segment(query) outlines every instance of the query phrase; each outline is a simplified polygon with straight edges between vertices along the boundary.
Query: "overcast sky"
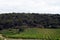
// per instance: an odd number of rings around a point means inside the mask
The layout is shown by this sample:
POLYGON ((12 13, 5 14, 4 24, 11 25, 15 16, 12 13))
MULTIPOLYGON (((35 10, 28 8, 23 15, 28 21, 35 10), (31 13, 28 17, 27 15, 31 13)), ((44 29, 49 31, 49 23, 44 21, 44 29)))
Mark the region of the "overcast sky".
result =
POLYGON ((60 13, 60 0, 0 0, 0 12, 28 12, 41 13, 60 13))

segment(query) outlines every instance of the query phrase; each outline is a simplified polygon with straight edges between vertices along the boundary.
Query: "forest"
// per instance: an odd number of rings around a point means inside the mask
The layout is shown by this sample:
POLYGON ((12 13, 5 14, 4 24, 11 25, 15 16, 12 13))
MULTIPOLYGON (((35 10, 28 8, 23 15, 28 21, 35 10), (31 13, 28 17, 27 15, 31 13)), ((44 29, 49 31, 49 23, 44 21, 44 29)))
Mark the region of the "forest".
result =
POLYGON ((60 14, 46 14, 34 13, 16 13, 12 12, 14 13, 6 13, 2 14, 1 12, 0 17, 0 30, 12 28, 17 28, 15 29, 22 28, 60 28, 60 14))

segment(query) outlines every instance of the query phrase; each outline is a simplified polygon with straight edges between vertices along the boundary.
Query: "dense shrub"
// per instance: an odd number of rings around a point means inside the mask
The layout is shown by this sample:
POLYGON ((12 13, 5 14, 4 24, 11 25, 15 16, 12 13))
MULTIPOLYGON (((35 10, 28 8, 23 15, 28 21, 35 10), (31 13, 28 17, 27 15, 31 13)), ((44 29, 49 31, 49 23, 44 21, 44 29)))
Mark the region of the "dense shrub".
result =
POLYGON ((43 14, 33 13, 29 14, 31 13, 6 13, 4 14, 0 14, 0 30, 4 29, 13 28, 20 28, 24 26, 24 29, 26 26, 26 28, 30 27, 34 27, 45 28, 60 28, 60 14, 43 14))

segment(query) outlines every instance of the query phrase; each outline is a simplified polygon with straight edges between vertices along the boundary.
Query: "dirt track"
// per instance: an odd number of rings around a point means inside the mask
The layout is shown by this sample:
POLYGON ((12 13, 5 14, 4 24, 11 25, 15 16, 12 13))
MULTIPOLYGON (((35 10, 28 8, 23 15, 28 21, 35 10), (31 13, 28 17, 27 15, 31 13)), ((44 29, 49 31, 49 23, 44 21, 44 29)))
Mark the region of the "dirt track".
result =
POLYGON ((41 39, 7 39, 10 40, 43 40, 41 39))

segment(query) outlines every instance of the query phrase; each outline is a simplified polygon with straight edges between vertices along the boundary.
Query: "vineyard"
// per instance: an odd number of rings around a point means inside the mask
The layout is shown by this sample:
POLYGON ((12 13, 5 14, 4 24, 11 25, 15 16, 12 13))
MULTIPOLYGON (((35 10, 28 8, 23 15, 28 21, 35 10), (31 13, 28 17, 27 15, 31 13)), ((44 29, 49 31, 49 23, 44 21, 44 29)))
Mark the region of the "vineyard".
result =
MULTIPOLYGON (((46 29, 42 28, 44 29, 38 28, 27 28, 29 29, 25 29, 24 32, 17 33, 13 34, 12 32, 7 31, 3 32, 3 34, 5 37, 12 38, 17 38, 30 39, 43 39, 56 40, 60 40, 60 29, 46 29)), ((13 30, 13 32, 14 32, 14 31, 13 30)))

